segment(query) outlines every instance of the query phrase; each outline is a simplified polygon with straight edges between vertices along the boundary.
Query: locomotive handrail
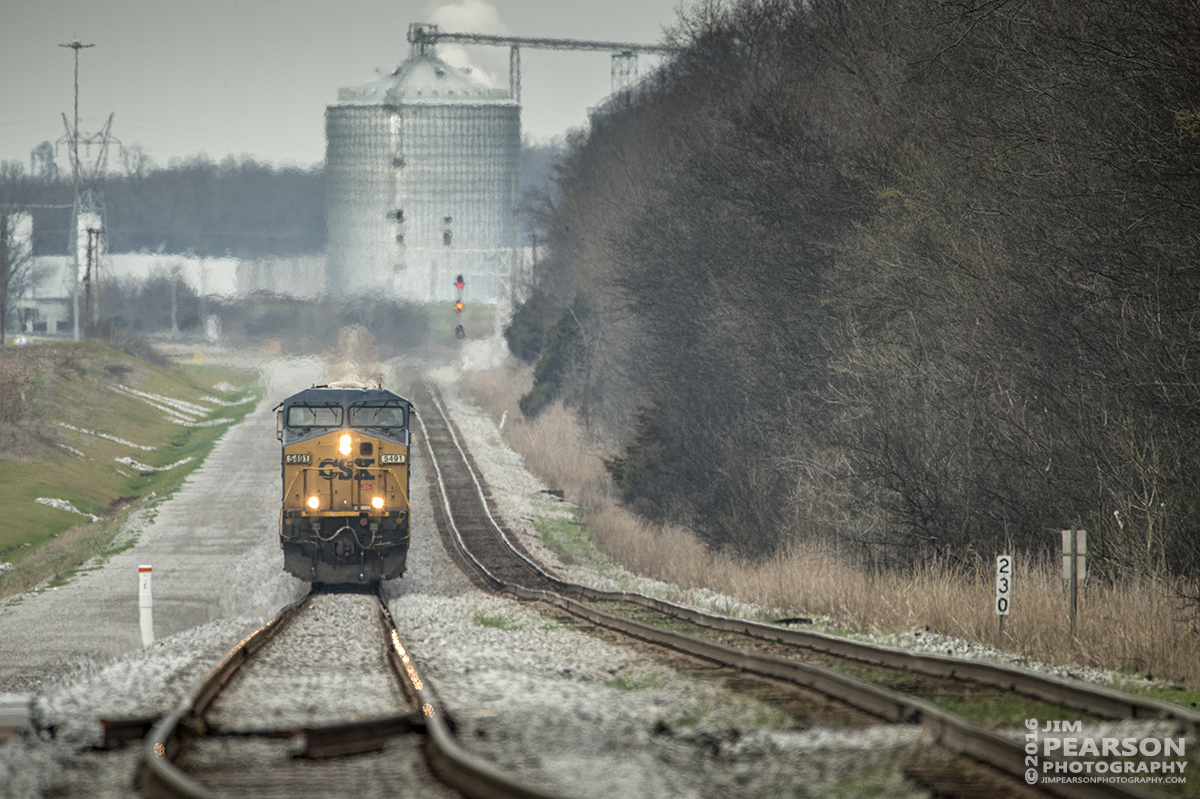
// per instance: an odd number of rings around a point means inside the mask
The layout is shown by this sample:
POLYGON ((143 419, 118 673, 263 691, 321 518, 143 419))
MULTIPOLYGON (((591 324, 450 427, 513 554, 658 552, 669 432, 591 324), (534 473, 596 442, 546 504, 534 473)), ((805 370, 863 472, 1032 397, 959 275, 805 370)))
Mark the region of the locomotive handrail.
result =
MULTIPOLYGON (((381 473, 386 473, 394 479, 399 488, 398 489, 401 494, 404 503, 406 507, 411 507, 409 496, 405 482, 398 476, 392 468, 380 465, 380 467, 375 470, 381 473)), ((407 462, 404 466, 408 467, 407 462)))

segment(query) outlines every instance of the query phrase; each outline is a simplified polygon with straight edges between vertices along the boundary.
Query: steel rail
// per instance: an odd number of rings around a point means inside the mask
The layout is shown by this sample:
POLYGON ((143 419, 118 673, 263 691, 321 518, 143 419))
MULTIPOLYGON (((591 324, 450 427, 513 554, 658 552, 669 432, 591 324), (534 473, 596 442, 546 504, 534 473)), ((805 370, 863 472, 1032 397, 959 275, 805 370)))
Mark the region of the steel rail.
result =
POLYGON ((968 660, 931 653, 919 653, 894 647, 855 641, 823 633, 716 615, 665 600, 633 592, 613 592, 567 582, 549 573, 517 549, 490 513, 482 486, 466 460, 465 451, 455 434, 443 407, 435 395, 434 403, 446 424, 453 442, 467 464, 475 489, 489 521, 506 546, 560 593, 578 596, 593 602, 629 602, 705 627, 810 649, 871 664, 903 669, 932 676, 969 680, 1116 719, 1167 719, 1177 721, 1187 734, 1200 737, 1200 713, 1174 704, 1101 686, 1087 685, 1009 665, 968 660))
POLYGON ((418 674, 410 656, 403 648, 391 613, 383 603, 382 612, 385 627, 392 641, 388 656, 397 675, 415 700, 420 709, 429 741, 427 757, 433 770, 443 782, 474 799, 564 799, 563 795, 542 790, 508 774, 480 758, 467 752, 459 746, 431 688, 418 674))
POLYGON ((638 594, 626 596, 621 592, 604 592, 581 585, 578 594, 592 601, 628 601, 704 627, 792 645, 876 665, 908 670, 932 676, 969 680, 1115 719, 1162 719, 1176 721, 1186 733, 1195 736, 1200 732, 1200 713, 1163 701, 1131 694, 1102 686, 1085 685, 1056 676, 1039 673, 1013 666, 961 659, 933 653, 921 653, 880 645, 854 641, 819 632, 799 630, 764 623, 718 616, 663 600, 638 594))
POLYGON ((152 796, 191 799, 216 799, 217 795, 184 773, 172 762, 181 747, 181 735, 203 732, 203 713, 242 665, 268 642, 282 631, 309 601, 308 595, 299 601, 285 607, 265 625, 256 630, 244 639, 203 679, 189 696, 173 711, 158 721, 144 739, 144 765, 142 788, 152 796))
MULTIPOLYGON (((458 746, 430 686, 421 677, 403 645, 383 595, 379 593, 380 619, 389 641, 388 660, 417 711, 343 724, 297 730, 305 736, 304 756, 315 757, 350 754, 380 748, 384 739, 408 731, 424 731, 429 737, 428 757, 436 774, 444 782, 472 799, 564 799, 561 795, 541 790, 509 775, 458 746)), ((174 799, 217 799, 218 795, 183 772, 173 762, 186 735, 199 736, 205 733, 203 714, 242 665, 278 634, 307 605, 310 595, 280 611, 272 620, 242 640, 198 685, 174 711, 156 722, 144 740, 145 769, 140 787, 150 796, 174 799)))
MULTIPOLYGON (((993 766, 1021 780, 1026 774, 1026 753, 1022 741, 1009 739, 927 702, 802 661, 746 651, 608 614, 562 595, 569 592, 596 601, 631 601, 652 607, 661 606, 693 615, 698 619, 734 625, 725 629, 744 632, 751 622, 724 619, 638 594, 600 591, 561 580, 547 573, 514 546, 491 514, 485 493, 432 385, 429 393, 473 482, 478 497, 495 531, 517 557, 529 564, 557 589, 553 593, 505 583, 487 572, 466 549, 461 536, 452 526, 454 544, 468 562, 479 567, 486 581, 496 589, 527 600, 546 602, 591 622, 642 639, 741 670, 804 685, 891 721, 920 724, 930 730, 939 745, 993 766)), ((1118 783, 1058 784, 1036 786, 1064 797, 1103 797, 1139 799, 1152 795, 1118 783)), ((1070 688, 1068 683, 1017 669, 971 664, 984 667, 971 673, 1002 672, 1007 681, 1017 675, 1033 682, 1063 683, 1054 690, 1070 688)), ((1162 711, 1158 704, 1106 690, 1100 693, 1122 697, 1116 706, 1130 708, 1152 707, 1158 719, 1162 711)), ((914 654, 891 648, 838 641, 878 657, 914 654)), ((421 425, 449 519, 449 499, 423 420, 421 425)), ((954 659, 925 655, 910 662, 930 668, 944 668, 941 659, 956 667, 964 665, 954 659)), ((788 630, 769 625, 758 625, 770 631, 772 640, 788 630)), ((1113 697, 1105 696, 1103 706, 1113 707, 1113 697)), ((1039 755, 1043 761, 1058 763, 1055 758, 1039 755)), ((1170 718, 1181 718, 1172 705, 1170 718)), ((1087 694, 1088 690, 1070 694, 1077 697, 1087 694)))

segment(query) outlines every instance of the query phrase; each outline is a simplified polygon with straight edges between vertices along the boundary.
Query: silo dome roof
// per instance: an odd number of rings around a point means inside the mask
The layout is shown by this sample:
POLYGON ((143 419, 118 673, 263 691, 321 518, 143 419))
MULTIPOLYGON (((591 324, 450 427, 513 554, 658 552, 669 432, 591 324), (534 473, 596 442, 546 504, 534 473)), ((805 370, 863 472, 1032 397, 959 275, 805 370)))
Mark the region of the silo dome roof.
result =
POLYGON ((415 55, 407 60, 394 71, 360 87, 338 89, 338 101, 343 104, 396 105, 411 103, 433 103, 440 104, 463 103, 473 104, 511 101, 508 91, 489 87, 463 70, 456 68, 433 56, 427 55, 415 55))

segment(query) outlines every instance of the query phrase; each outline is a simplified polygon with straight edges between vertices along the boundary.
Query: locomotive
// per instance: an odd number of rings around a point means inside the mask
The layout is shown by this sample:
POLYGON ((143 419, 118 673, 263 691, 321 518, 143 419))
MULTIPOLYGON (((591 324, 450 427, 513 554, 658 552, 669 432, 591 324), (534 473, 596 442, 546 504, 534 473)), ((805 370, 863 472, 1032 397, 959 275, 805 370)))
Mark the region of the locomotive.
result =
POLYGON ((288 397, 277 407, 277 436, 282 443, 282 500, 278 537, 284 556, 284 571, 303 580, 318 583, 367 583, 399 577, 405 572, 410 530, 409 473, 410 418, 415 409, 409 400, 383 388, 347 381, 315 386, 288 397))

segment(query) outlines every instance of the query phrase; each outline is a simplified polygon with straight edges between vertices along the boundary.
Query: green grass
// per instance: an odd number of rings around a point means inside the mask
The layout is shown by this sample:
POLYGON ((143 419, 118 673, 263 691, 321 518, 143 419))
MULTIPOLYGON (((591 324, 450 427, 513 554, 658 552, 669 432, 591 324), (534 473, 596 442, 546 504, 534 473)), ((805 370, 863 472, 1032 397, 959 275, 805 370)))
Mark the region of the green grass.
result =
POLYGON ((543 544, 558 556, 565 565, 582 565, 610 577, 619 570, 609 557, 601 552, 596 538, 590 527, 582 523, 585 511, 571 507, 572 517, 554 516, 539 516, 533 522, 534 528, 543 544))
POLYGON ((1150 686, 1136 682, 1122 682, 1112 686, 1119 690, 1175 704, 1187 708, 1195 709, 1200 708, 1200 691, 1185 688, 1178 686, 1170 686, 1166 687, 1150 686))
POLYGON ((620 691, 633 692, 646 690, 664 685, 669 681, 661 674, 650 674, 639 678, 619 676, 604 680, 603 684, 607 687, 620 691))
POLYGON ((795 719, 788 713, 770 706, 754 697, 735 690, 721 690, 713 696, 697 701, 688 712, 672 720, 669 726, 675 729, 684 729, 703 725, 709 727, 738 727, 777 730, 787 729, 795 724, 795 719))
POLYGON ((524 625, 517 623, 509 617, 488 614, 482 611, 477 611, 473 617, 473 623, 479 626, 508 631, 524 630, 524 625))
POLYGON ((845 775, 839 776, 833 788, 831 799, 848 799, 860 797, 888 796, 895 789, 895 777, 892 770, 877 766, 871 766, 845 775))
MULTIPOLYGON (((117 552, 110 547, 129 511, 112 512, 117 502, 143 504, 151 497, 163 498, 173 493, 200 464, 226 430, 253 410, 263 388, 252 374, 216 366, 190 364, 171 369, 150 365, 112 348, 90 342, 84 345, 46 347, 45 363, 28 403, 28 412, 57 432, 62 443, 80 454, 57 446, 16 459, 19 453, 0 453, 0 479, 4 524, 0 526, 0 559, 16 567, 0 576, 0 597, 20 592, 46 580, 68 581, 83 563, 98 556, 110 557, 117 552), (208 406, 199 399, 208 395, 229 402, 245 400, 242 404, 216 407, 203 420, 227 420, 229 424, 192 428, 170 422, 164 413, 143 400, 113 391, 118 383, 145 392, 208 406), (83 512, 103 517, 95 523, 80 515, 37 503, 40 497, 65 500, 83 512), (189 462, 159 472, 117 462, 122 456, 149 467, 164 467, 191 458, 189 462), (145 450, 60 425, 64 424, 153 449, 145 450), (238 386, 237 392, 223 393, 213 387, 220 382, 238 386)), ((40 345, 27 348, 36 355, 40 345)))
MULTIPOLYGON (((64 546, 63 555, 58 558, 59 562, 80 563, 79 567, 56 571, 48 581, 39 581, 44 590, 68 585, 76 576, 103 568, 113 556, 130 549, 137 544, 141 530, 130 531, 125 528, 132 508, 121 513, 86 526, 80 525, 71 530, 80 532, 79 536, 66 536, 60 540, 64 546)), ((30 570, 30 576, 35 577, 39 576, 36 571, 30 570)))
POLYGON ((1083 717, 1081 711, 1044 702, 1017 694, 1009 693, 1001 696, 973 697, 966 699, 959 697, 928 697, 932 702, 942 708, 977 724, 999 727, 1021 727, 1025 719, 1036 718, 1041 721, 1050 720, 1074 721, 1083 717))

